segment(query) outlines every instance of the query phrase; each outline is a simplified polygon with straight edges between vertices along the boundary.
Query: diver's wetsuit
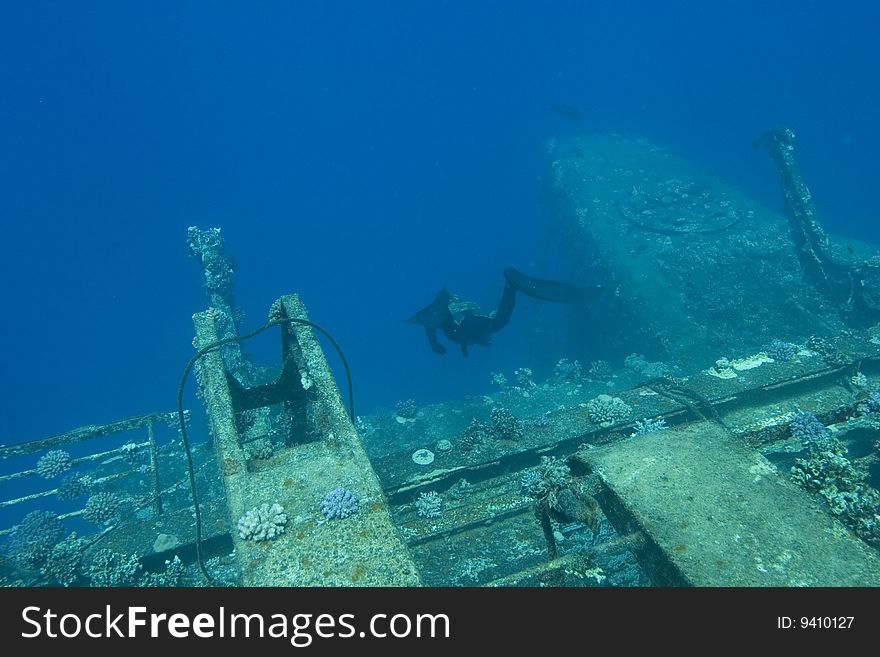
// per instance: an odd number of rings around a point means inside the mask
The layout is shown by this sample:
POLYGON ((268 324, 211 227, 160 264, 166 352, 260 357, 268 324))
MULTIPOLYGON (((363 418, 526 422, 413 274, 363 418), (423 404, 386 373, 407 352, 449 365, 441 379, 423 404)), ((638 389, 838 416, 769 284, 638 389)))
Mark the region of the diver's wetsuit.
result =
POLYGON ((509 266, 503 271, 506 281, 497 309, 489 315, 478 314, 472 309, 465 311, 458 322, 449 306, 454 297, 446 289, 439 291, 431 304, 412 317, 409 321, 423 326, 430 346, 435 353, 442 355, 448 351, 438 340, 438 330, 443 332, 447 339, 460 345, 463 356, 467 357, 469 345, 489 346, 492 334, 504 328, 509 321, 515 306, 517 290, 538 299, 566 303, 580 303, 597 295, 602 288, 598 286, 579 286, 529 277, 509 266))
MULTIPOLYGON (((447 320, 439 327, 448 340, 460 345, 463 356, 468 357, 468 345, 477 344, 481 346, 489 346, 492 334, 498 332, 507 325, 515 306, 516 291, 510 284, 506 282, 497 310, 489 315, 483 315, 470 311, 466 312, 460 321, 456 322, 450 310, 447 320)), ((437 339, 437 329, 425 326, 425 330, 432 350, 439 354, 446 354, 446 349, 437 339)))

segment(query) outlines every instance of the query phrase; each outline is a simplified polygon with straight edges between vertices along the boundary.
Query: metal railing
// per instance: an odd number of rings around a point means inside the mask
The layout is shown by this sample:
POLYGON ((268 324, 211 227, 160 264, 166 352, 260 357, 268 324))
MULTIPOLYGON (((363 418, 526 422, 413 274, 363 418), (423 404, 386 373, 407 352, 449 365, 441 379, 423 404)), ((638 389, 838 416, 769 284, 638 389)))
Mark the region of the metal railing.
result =
MULTIPOLYGON (((155 431, 155 425, 165 425, 177 429, 178 417, 176 412, 142 414, 141 415, 101 425, 89 425, 46 438, 36 439, 10 445, 0 445, 0 461, 34 454, 102 438, 109 438, 132 431, 145 430, 145 440, 130 442, 112 449, 97 451, 70 459, 68 465, 73 466, 120 457, 125 457, 140 450, 147 450, 149 457, 149 469, 151 482, 153 511, 158 517, 163 511, 158 468, 158 456, 155 431)), ((52 487, 25 495, 0 500, 0 509, 11 507, 24 503, 51 497, 59 493, 59 487, 52 487)), ((0 476, 0 483, 40 476, 39 467, 16 470, 0 476)), ((131 471, 112 474, 92 480, 92 485, 102 485, 134 475, 139 471, 131 471)), ((85 508, 57 515, 59 520, 83 515, 85 508)), ((14 527, 0 528, 0 536, 10 534, 14 527)), ((187 422, 191 412, 185 411, 187 422)))

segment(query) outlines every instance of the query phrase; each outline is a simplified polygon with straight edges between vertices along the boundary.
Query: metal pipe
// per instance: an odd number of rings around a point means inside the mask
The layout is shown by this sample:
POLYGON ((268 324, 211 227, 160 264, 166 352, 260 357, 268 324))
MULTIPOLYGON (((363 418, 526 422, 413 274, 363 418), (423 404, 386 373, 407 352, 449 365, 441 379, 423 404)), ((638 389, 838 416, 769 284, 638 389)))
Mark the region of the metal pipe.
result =
POLYGON ((162 515, 162 508, 161 493, 159 488, 158 465, 157 451, 153 426, 151 422, 147 427, 149 442, 151 473, 151 479, 153 491, 153 510, 156 516, 162 515))

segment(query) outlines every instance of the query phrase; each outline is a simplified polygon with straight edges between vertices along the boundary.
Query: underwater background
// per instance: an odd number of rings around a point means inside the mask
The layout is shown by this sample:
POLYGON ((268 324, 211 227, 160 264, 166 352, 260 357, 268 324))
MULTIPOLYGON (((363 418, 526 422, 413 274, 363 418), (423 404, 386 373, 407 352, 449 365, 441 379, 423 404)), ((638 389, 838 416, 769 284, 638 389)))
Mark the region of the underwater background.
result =
MULTIPOLYGON (((0 442, 0 585, 176 585, 208 582, 253 585, 877 585, 880 538, 880 226, 875 217, 878 81, 875 35, 880 9, 870 3, 528 2, 351 2, 336 3, 4 3, 0 10, 0 183, 3 367, 0 442), (202 345, 231 329, 246 334, 272 318, 303 316, 293 294, 340 345, 353 374, 354 432, 325 376, 320 350, 290 328, 267 333, 197 364, 183 398, 195 462, 187 469, 175 411, 180 372, 194 352, 194 320, 202 345), (443 287, 488 311, 517 298, 511 321, 487 346, 475 338, 465 359, 446 331, 445 355, 410 321, 443 287), (234 300, 205 293, 202 264, 210 277, 227 263, 210 250, 217 226, 231 260, 234 300), (16 445, 79 428, 84 430, 38 444, 16 445), (289 356, 279 376, 279 331, 289 356), (128 418, 126 427, 89 428, 128 418)), ((343 361, 322 337, 323 352, 347 403, 343 361)), ((468 317, 454 297, 448 313, 462 333, 468 317)))
MULTIPOLYGON (((0 10, 0 211, 3 233, 3 425, 0 442, 13 442, 172 406, 179 372, 192 352, 190 315, 205 306, 198 266, 185 252, 187 226, 220 226, 237 263, 235 290, 249 328, 263 324, 269 304, 282 293, 298 292, 315 320, 333 332, 351 361, 360 411, 412 397, 424 403, 488 389, 488 373, 526 365, 545 374, 563 354, 556 344, 537 354, 526 333, 529 324, 518 314, 490 348, 438 357, 427 348, 421 331, 402 321, 428 302, 442 285, 491 309, 501 292, 501 268, 510 264, 535 275, 562 276, 545 238, 540 199, 541 141, 554 135, 613 132, 643 136, 702 166, 772 209, 782 204, 772 165, 749 145, 758 134, 782 121, 798 133, 800 161, 827 230, 876 243, 880 238, 873 192, 876 177, 878 81, 875 33, 880 7, 866 2, 552 2, 414 2, 273 3, 117 3, 5 2, 0 10), (553 103, 575 106, 582 115, 576 122, 550 110, 553 103)), ((267 337, 246 350, 275 358, 275 339, 267 337)))

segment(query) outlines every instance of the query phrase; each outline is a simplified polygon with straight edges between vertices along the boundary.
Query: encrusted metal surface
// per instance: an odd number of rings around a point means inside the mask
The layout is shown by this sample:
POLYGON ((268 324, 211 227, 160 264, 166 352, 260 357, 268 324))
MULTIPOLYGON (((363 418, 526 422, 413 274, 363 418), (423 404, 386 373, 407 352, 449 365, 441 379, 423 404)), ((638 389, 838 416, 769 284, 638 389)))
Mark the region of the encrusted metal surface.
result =
MULTIPOLYGON (((281 504, 288 519, 283 533, 272 540, 258 542, 242 539, 234 529, 233 538, 242 584, 251 586, 328 585, 418 586, 418 574, 407 549, 389 516, 383 491, 351 423, 319 345, 308 327, 294 326, 297 355, 302 361, 301 376, 305 386, 315 390, 312 426, 321 439, 289 445, 258 461, 249 461, 241 449, 221 358, 213 353, 205 357, 200 368, 220 469, 223 474, 232 528, 247 511, 263 504, 281 504), (326 520, 318 509, 325 494, 342 485, 360 497, 360 511, 348 519, 326 520)), ((210 312, 194 317, 200 344, 207 344, 217 339, 210 312)), ((281 300, 289 317, 308 318, 299 298, 288 295, 281 300)))
POLYGON ((610 446, 583 450, 577 456, 598 474, 647 535, 657 542, 667 558, 692 586, 880 586, 880 556, 817 505, 816 499, 782 476, 768 460, 713 423, 696 423, 684 428, 660 432, 610 446))

